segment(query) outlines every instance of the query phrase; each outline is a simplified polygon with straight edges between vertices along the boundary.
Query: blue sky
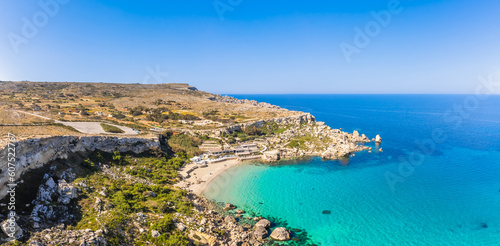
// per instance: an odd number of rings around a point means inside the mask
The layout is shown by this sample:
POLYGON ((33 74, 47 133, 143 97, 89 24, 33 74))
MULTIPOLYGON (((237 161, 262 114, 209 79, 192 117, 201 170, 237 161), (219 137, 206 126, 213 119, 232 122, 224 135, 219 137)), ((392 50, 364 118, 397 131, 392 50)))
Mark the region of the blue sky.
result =
POLYGON ((472 93, 479 83, 478 76, 500 75, 500 14, 500 1, 400 0, 377 1, 373 0, 335 1, 189 0, 170 1, 76 0, 2 0, 0 6, 0 80, 120 82, 131 83, 185 82, 204 90, 216 93, 472 93), (365 39, 356 46, 355 38, 365 35, 365 39), (379 21, 374 17, 373 11, 386 19, 379 21), (340 47, 350 47, 347 52, 340 47), (357 34, 356 27, 363 34, 357 34))

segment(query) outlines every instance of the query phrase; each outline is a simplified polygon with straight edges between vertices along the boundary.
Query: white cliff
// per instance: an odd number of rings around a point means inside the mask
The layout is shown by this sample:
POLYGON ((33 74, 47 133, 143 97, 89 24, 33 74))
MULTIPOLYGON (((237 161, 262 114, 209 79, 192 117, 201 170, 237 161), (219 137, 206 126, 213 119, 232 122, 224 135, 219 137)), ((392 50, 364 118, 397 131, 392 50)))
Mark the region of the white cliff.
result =
MULTIPOLYGON (((88 137, 68 136, 58 136, 49 138, 35 139, 30 139, 23 141, 15 142, 15 149, 16 156, 15 165, 15 173, 12 177, 14 182, 18 181, 22 174, 29 170, 39 168, 52 161, 59 159, 67 159, 69 155, 79 152, 89 152, 97 150, 111 153, 115 151, 122 152, 128 152, 141 153, 155 147, 159 146, 158 138, 133 138, 105 136, 92 136, 88 137)), ((9 188, 6 184, 11 183, 7 162, 0 162, 0 199, 6 195, 9 188)), ((4 148, 0 153, 0 160, 6 160, 8 153, 8 149, 4 148)))

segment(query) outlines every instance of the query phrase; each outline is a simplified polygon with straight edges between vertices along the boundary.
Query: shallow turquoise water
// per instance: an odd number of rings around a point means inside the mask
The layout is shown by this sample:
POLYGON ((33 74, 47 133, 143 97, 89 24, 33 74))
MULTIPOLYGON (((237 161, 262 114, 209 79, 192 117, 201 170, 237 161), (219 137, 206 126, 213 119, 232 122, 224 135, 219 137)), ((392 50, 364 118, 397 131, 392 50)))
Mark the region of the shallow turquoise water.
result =
POLYGON ((338 161, 325 161, 315 158, 290 165, 275 166, 247 164, 236 167, 220 176, 208 189, 204 195, 217 201, 234 203, 242 209, 264 215, 286 219, 291 227, 305 228, 314 241, 323 245, 500 245, 500 97, 495 97, 481 103, 481 107, 470 111, 471 115, 458 126, 443 119, 443 113, 457 103, 463 101, 465 96, 382 96, 317 96, 279 96, 238 96, 281 105, 288 108, 312 112, 317 118, 334 127, 341 127, 349 131, 356 129, 371 136, 379 132, 384 139, 382 146, 385 152, 379 153, 360 152, 345 165, 338 161), (432 154, 423 156, 422 164, 413 166, 413 172, 405 173, 399 171, 403 158, 407 159, 412 151, 421 150, 415 142, 426 140, 434 129, 441 129, 449 136, 445 142, 436 144, 436 149, 432 154), (386 178, 387 173, 398 175, 402 180, 391 187, 386 178), (331 215, 321 214, 322 210, 331 210, 331 215))

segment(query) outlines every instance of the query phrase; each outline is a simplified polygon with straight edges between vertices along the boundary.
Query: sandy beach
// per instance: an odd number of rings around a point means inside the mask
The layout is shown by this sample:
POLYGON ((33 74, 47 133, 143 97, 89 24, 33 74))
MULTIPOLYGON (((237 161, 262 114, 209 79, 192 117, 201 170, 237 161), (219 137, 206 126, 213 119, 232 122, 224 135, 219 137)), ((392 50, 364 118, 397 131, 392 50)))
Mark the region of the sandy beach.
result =
MULTIPOLYGON (((208 164, 206 167, 200 167, 191 172, 189 177, 185 179, 174 185, 181 188, 186 188, 197 195, 201 195, 212 181, 227 170, 242 163, 242 162, 235 159, 208 164)), ((184 178, 187 174, 187 171, 193 167, 198 165, 192 163, 187 165, 181 170, 179 172, 184 178)))

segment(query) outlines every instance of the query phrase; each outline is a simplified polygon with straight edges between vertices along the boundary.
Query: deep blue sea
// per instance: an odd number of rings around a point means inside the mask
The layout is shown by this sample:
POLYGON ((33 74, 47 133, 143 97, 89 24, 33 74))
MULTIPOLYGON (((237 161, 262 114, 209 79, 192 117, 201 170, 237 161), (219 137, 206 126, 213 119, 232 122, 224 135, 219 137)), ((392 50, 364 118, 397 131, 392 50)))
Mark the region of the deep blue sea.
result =
POLYGON ((243 164, 232 169, 220 176, 206 191, 206 196, 217 201, 233 203, 241 209, 263 215, 285 219, 291 227, 305 229, 314 241, 320 245, 399 245, 500 245, 500 96, 481 98, 471 95, 232 95, 241 99, 252 99, 278 105, 284 108, 312 113, 318 121, 324 121, 327 125, 350 132, 357 130, 371 138, 381 134, 383 152, 359 152, 347 162, 327 161, 316 158, 287 165, 274 166, 255 164, 243 164), (330 210, 332 214, 322 214, 323 210, 330 210))

